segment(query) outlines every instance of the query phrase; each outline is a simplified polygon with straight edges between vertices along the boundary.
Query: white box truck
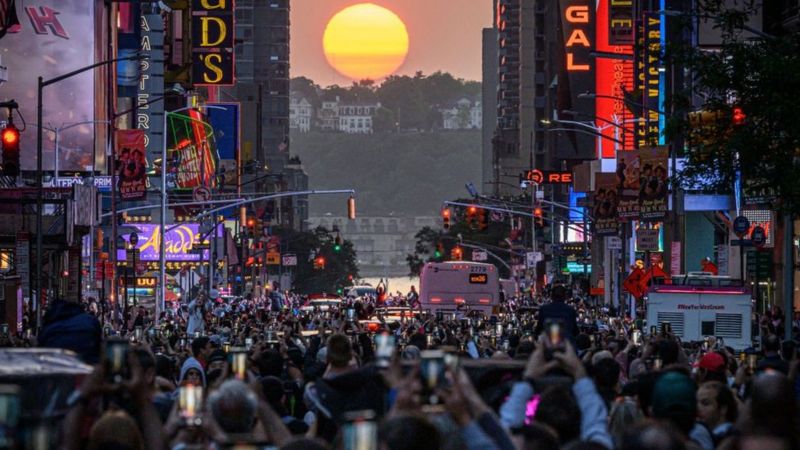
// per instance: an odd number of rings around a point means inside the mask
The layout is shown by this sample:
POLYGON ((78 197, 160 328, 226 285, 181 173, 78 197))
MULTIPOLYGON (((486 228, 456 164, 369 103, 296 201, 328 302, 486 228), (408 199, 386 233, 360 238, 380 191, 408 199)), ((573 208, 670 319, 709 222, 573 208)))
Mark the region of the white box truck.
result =
POLYGON ((648 292, 646 304, 647 308, 646 318, 648 327, 656 325, 660 333, 665 323, 669 323, 673 333, 685 342, 700 341, 707 336, 723 338, 726 345, 739 351, 752 346, 752 315, 753 305, 750 292, 742 286, 740 281, 722 277, 691 273, 687 275, 680 275, 672 278, 673 284, 652 286, 648 292))

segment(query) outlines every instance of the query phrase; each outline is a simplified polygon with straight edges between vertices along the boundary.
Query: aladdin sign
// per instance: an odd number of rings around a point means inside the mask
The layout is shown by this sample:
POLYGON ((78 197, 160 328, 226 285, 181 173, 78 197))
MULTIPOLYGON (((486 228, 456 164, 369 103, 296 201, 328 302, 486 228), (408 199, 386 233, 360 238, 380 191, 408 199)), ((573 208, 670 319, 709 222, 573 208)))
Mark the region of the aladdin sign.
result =
POLYGON ((233 54, 234 46, 234 9, 233 0, 192 0, 192 27, 193 53, 192 76, 194 85, 233 85, 235 67, 233 54))
MULTIPOLYGON (((201 254, 192 252, 193 246, 198 245, 204 240, 199 231, 200 227, 198 223, 185 223, 167 231, 165 245, 167 262, 196 262, 209 260, 209 250, 203 250, 201 254)), ((139 238, 136 246, 139 251, 138 259, 143 262, 154 261, 159 261, 160 257, 160 226, 151 224, 130 224, 126 225, 135 228, 139 238)), ((124 261, 126 257, 126 249, 118 250, 118 260, 124 261)), ((217 225, 216 234, 218 238, 222 236, 221 226, 217 225)), ((127 244, 130 235, 122 235, 127 244)))

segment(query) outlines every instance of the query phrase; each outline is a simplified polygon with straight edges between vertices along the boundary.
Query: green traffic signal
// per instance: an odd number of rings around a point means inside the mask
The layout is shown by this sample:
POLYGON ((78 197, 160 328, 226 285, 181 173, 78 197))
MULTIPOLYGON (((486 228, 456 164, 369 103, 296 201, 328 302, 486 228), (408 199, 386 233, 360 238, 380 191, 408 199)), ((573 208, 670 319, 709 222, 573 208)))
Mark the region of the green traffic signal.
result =
POLYGON ((438 250, 437 249, 434 253, 434 257, 437 258, 441 258, 442 255, 440 251, 438 250))
POLYGON ((341 245, 338 244, 334 246, 334 250, 335 252, 339 252, 341 249, 341 245))

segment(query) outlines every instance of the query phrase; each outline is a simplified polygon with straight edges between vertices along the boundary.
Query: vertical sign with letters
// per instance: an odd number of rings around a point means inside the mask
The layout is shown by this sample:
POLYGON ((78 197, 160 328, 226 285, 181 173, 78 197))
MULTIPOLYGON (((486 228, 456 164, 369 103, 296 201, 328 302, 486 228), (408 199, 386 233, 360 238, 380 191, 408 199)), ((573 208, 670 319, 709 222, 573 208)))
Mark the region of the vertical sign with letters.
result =
POLYGON ((140 54, 146 57, 140 61, 140 78, 137 98, 136 129, 144 130, 146 159, 152 161, 161 158, 162 148, 162 140, 164 136, 163 121, 164 107, 161 101, 147 102, 164 95, 164 23, 160 14, 144 14, 140 17, 141 25, 140 54))
POLYGON ((234 0, 192 0, 192 77, 194 85, 226 86, 234 84, 235 71, 234 56, 234 0))

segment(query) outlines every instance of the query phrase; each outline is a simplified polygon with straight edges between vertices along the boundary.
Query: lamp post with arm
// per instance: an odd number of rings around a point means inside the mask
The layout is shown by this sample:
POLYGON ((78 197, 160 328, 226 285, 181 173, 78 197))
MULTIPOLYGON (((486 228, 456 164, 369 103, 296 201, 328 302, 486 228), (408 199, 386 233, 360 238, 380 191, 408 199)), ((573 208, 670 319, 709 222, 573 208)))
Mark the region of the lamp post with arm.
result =
MULTIPOLYGON (((168 136, 167 129, 169 116, 177 114, 181 112, 196 109, 194 106, 187 106, 171 111, 165 111, 163 118, 163 129, 165 134, 162 140, 161 170, 160 215, 159 242, 159 294, 155 306, 155 323, 159 324, 160 312, 164 309, 166 296, 166 247, 165 240, 166 236, 167 194, 166 172, 167 162, 167 146, 168 136)), ((202 108, 226 110, 226 107, 206 105, 202 108)))

